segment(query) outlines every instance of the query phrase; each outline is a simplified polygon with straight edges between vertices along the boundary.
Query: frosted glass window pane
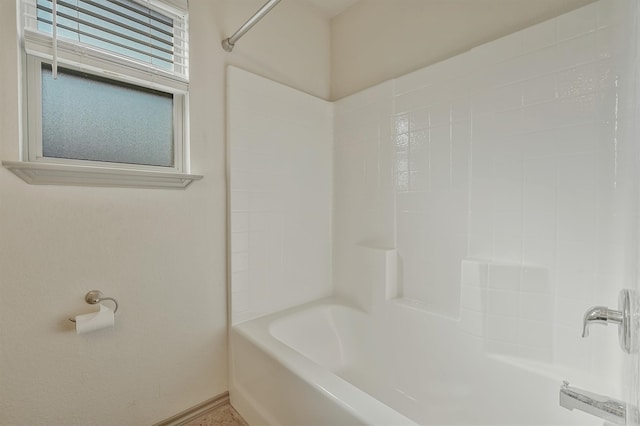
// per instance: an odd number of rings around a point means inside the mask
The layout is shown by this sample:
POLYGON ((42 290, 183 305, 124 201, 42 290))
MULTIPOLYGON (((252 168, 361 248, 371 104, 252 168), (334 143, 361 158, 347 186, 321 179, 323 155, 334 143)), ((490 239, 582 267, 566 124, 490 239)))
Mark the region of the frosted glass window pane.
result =
POLYGON ((50 65, 42 64, 42 124, 43 156, 48 157, 172 167, 174 163, 173 124, 173 95, 65 69, 59 67, 57 80, 53 80, 50 65))

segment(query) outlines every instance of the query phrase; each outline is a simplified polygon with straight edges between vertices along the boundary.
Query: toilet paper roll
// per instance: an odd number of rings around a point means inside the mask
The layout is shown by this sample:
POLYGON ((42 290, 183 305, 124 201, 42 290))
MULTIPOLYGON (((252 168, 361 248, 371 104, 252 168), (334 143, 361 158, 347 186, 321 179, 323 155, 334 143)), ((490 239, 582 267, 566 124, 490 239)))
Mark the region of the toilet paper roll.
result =
POLYGON ((114 312, 107 306, 100 304, 100 308, 99 311, 89 314, 79 315, 75 317, 76 323, 76 330, 77 334, 83 334, 102 329, 114 326, 114 312))

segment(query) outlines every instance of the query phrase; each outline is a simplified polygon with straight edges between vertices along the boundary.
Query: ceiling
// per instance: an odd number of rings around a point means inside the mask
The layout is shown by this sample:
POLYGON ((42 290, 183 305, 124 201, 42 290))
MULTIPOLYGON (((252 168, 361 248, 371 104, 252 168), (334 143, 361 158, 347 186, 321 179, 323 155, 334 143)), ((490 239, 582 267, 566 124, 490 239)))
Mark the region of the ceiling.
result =
POLYGON ((306 2, 311 4, 329 18, 332 18, 342 12, 355 3, 360 0, 305 0, 306 2))

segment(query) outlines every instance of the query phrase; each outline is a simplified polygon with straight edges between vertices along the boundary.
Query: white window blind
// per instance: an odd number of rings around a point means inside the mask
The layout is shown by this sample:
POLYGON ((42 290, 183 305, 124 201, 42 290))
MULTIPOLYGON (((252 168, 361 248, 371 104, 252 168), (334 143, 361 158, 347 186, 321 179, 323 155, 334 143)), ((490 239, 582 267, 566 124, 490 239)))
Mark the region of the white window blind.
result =
POLYGON ((115 72, 122 71, 103 66, 104 61, 184 82, 188 79, 188 50, 186 10, 155 0, 55 0, 24 0, 24 25, 25 47, 28 53, 55 59, 77 65, 83 65, 115 72), (54 21, 53 11, 55 7, 57 13, 54 21), (53 26, 56 21, 56 30, 54 35, 53 26), (91 61, 101 61, 98 65, 91 61))

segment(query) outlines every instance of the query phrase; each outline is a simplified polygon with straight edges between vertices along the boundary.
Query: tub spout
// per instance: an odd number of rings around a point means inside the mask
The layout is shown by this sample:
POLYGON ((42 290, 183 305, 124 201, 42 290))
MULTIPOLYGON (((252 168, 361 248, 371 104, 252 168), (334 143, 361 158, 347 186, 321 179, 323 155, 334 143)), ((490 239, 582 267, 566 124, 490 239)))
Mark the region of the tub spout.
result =
POLYGON ((559 402, 562 407, 570 410, 577 409, 616 424, 621 425, 626 425, 626 414, 627 406, 624 402, 614 399, 569 386, 569 383, 565 381, 561 387, 559 396, 560 398, 559 402))

